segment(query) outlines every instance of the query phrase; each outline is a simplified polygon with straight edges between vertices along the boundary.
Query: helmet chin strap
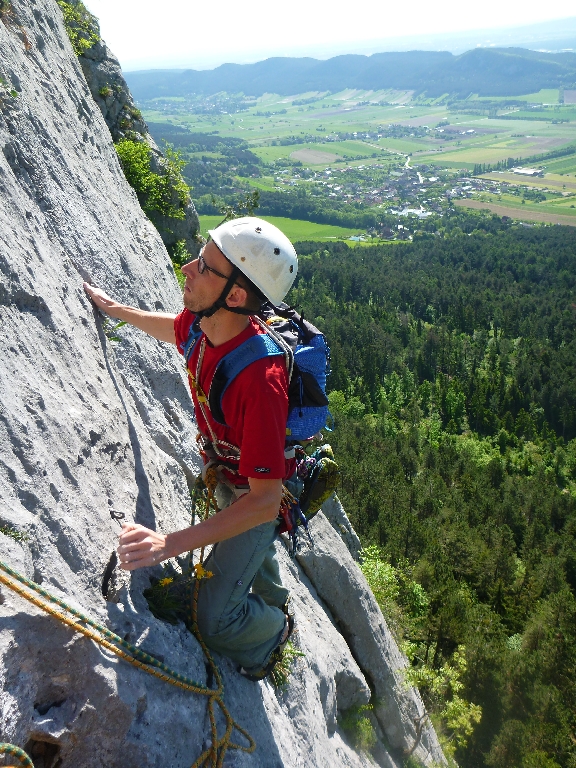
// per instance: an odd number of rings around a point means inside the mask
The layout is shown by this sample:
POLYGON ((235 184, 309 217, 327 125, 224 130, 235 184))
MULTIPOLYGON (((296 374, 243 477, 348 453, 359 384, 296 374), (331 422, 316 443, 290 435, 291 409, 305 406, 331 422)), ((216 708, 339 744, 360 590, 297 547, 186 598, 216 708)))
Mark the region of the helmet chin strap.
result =
POLYGON ((226 304, 226 299, 235 282, 237 277, 242 272, 234 265, 233 270, 226 283, 222 292, 219 297, 211 306, 206 309, 193 312, 199 318, 210 317, 216 313, 219 309, 225 309, 230 312, 242 315, 250 315, 255 313, 253 311, 243 307, 231 307, 226 304))

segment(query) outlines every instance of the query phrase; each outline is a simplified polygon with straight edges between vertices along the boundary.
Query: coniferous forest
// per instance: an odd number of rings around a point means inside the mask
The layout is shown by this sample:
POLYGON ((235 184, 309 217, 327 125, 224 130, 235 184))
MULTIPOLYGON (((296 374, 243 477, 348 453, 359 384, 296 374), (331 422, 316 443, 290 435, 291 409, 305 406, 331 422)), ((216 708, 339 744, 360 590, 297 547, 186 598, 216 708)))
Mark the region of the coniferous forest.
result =
POLYGON ((331 347, 330 404, 337 424, 330 437, 342 474, 338 493, 366 549, 363 568, 392 629, 412 664, 408 678, 418 686, 448 751, 464 768, 574 768, 576 757, 576 229, 557 226, 521 226, 491 216, 454 213, 437 232, 414 237, 414 242, 352 248, 343 243, 299 243, 300 273, 289 300, 325 332, 331 347))

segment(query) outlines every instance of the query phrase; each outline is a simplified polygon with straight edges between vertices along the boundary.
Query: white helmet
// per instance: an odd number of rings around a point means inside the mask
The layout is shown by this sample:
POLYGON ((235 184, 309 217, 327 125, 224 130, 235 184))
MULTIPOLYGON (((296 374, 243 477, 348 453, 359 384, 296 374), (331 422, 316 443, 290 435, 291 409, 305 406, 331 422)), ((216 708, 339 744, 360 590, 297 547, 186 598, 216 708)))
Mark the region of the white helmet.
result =
POLYGON ((253 282, 256 287, 274 304, 279 304, 289 291, 297 274, 298 264, 296 251, 287 237, 274 225, 255 217, 243 217, 229 221, 208 232, 212 239, 228 260, 253 282))

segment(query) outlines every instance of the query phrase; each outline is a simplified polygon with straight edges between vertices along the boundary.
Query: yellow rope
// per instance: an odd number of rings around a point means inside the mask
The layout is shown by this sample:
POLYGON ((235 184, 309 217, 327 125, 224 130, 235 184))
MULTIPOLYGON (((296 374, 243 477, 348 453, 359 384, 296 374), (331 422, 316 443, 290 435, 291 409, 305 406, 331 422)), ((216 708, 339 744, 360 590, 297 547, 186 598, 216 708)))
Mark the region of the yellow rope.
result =
MULTIPOLYGON (((0 561, 0 583, 69 627, 87 637, 129 663, 163 681, 187 691, 207 696, 212 739, 210 747, 193 763, 192 768, 221 768, 227 749, 236 749, 250 753, 256 749, 256 742, 231 716, 223 700, 224 688, 220 673, 198 630, 196 619, 198 591, 201 580, 196 580, 192 599, 191 626, 207 658, 217 687, 209 688, 172 670, 160 661, 124 640, 91 618, 45 590, 0 561), (217 704, 226 722, 225 733, 218 738, 215 710, 217 704), (230 741, 234 729, 248 740, 249 746, 243 746, 230 741)), ((16 755, 26 768, 33 768, 33 764, 25 753, 12 745, 3 745, 6 753, 16 755)))
MULTIPOLYGON (((23 750, 16 746, 8 743, 0 743, 0 754, 7 754, 16 757, 24 768, 34 768, 33 764, 30 758, 23 750)), ((7 768, 11 768, 8 765, 7 768)))
MULTIPOLYGON (((232 717, 223 700, 224 688, 220 673, 199 631, 197 623, 197 606, 199 590, 202 578, 208 578, 213 575, 203 568, 204 549, 202 549, 198 565, 193 566, 191 552, 189 556, 188 576, 194 571, 196 576, 193 592, 190 599, 190 616, 189 627, 197 639, 207 659, 217 688, 209 688, 172 670, 160 661, 128 642, 82 612, 74 608, 0 561, 0 583, 75 631, 82 634, 127 662, 163 681, 187 691, 208 696, 208 711, 211 733, 211 745, 197 759, 190 768, 221 768, 228 748, 251 753, 256 749, 256 741, 232 717), (218 737, 215 709, 217 704, 226 722, 224 735, 218 737), (249 746, 243 746, 230 741, 234 729, 248 740, 249 746)), ((205 481, 198 477, 193 498, 194 514, 201 500, 205 508, 199 516, 205 520, 211 513, 218 511, 215 495, 215 489, 218 482, 217 469, 213 467, 207 471, 205 481)), ((33 763, 23 750, 11 744, 0 744, 0 753, 14 755, 25 768, 34 768, 33 763)))

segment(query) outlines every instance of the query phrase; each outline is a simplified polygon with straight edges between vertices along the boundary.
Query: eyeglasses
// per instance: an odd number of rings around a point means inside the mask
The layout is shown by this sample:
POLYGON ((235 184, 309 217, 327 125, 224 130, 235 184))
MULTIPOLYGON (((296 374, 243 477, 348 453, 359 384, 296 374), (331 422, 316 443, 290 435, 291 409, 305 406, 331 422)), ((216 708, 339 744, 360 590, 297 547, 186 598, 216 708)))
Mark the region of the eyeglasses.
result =
POLYGON ((207 265, 203 256, 202 251, 198 257, 198 273, 203 274, 205 270, 211 272, 220 277, 226 280, 230 279, 230 275, 226 275, 207 265))

